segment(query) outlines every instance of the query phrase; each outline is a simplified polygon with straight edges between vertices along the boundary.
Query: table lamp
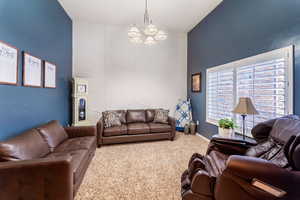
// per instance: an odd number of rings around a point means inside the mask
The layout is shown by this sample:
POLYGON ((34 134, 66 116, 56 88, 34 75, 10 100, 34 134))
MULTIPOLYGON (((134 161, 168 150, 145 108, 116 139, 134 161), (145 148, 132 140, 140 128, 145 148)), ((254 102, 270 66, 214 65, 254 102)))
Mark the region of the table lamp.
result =
POLYGON ((245 120, 246 116, 250 114, 251 115, 255 115, 259 114, 257 110, 255 108, 250 98, 246 97, 240 97, 238 105, 235 108, 232 112, 241 115, 243 119, 243 140, 245 140, 245 120))

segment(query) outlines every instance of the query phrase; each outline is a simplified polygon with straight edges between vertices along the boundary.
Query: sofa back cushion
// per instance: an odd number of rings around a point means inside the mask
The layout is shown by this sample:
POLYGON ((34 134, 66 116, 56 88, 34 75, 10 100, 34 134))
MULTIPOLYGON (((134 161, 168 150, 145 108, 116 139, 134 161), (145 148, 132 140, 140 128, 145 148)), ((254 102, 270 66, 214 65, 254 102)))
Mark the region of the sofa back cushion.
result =
POLYGON ((120 122, 123 124, 126 124, 126 111, 124 110, 116 110, 116 111, 119 115, 120 122))
POLYGON ((300 117, 296 115, 287 115, 282 117, 273 119, 259 123, 255 126, 252 128, 251 133, 256 141, 260 143, 261 142, 266 141, 271 133, 272 128, 275 123, 278 119, 285 119, 296 120, 300 120, 300 117))
POLYGON ((47 155, 50 151, 49 146, 36 129, 32 129, 32 130, 27 131, 13 138, 6 141, 0 142, 0 160, 3 161, 13 161, 24 160, 35 159, 43 157, 47 155))
POLYGON ((146 117, 145 110, 128 110, 127 112, 126 119, 127 123, 145 123, 146 121, 146 117))
POLYGON ((148 123, 153 122, 155 114, 155 109, 148 109, 144 112, 146 112, 146 122, 148 123))
POLYGON ((48 144, 51 152, 54 151, 55 147, 56 147, 68 138, 68 136, 66 132, 63 127, 59 124, 59 122, 55 120, 48 123, 37 128, 37 129, 40 133, 44 139, 48 144))
POLYGON ((300 133, 300 120, 291 119, 285 118, 281 118, 277 119, 273 126, 271 131, 270 134, 271 137, 278 142, 282 143, 283 144, 287 143, 287 141, 294 135, 298 135, 296 134, 300 133))

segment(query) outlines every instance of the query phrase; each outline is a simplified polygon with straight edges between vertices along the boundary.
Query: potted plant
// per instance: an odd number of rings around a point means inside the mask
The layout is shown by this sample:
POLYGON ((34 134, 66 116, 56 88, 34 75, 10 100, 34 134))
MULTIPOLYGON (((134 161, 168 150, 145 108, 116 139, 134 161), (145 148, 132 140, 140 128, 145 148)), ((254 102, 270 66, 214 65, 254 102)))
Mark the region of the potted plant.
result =
POLYGON ((237 127, 235 123, 232 119, 220 119, 218 123, 219 125, 219 130, 218 128, 219 135, 226 137, 230 137, 233 136, 234 132, 234 128, 236 128, 237 127))

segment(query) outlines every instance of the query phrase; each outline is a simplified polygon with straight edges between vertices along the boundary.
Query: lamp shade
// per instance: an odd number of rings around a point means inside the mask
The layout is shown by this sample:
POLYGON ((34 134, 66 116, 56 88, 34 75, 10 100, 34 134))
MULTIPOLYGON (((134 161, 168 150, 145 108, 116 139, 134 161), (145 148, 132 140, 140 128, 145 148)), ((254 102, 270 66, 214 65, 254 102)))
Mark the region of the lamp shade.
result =
POLYGON ((246 115, 250 114, 251 115, 255 115, 259 114, 257 110, 255 108, 250 98, 246 97, 241 97, 238 104, 233 111, 233 113, 242 114, 242 115, 246 115))

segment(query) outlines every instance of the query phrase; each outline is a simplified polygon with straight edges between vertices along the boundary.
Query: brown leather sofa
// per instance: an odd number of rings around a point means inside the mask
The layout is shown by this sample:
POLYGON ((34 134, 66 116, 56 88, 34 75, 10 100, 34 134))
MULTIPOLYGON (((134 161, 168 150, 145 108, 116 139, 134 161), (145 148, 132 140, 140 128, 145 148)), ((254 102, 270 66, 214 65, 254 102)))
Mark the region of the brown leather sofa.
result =
POLYGON ((72 200, 82 181, 85 173, 94 155, 96 148, 96 127, 73 127, 63 128, 56 120, 49 123, 25 132, 13 138, 6 141, 0 142, 0 200, 72 200))
POLYGON ((298 116, 287 116, 280 118, 267 121, 259 124, 253 128, 252 133, 257 142, 246 142, 242 140, 214 137, 211 141, 206 155, 194 154, 190 160, 188 165, 188 169, 184 172, 181 178, 181 192, 183 200, 278 200, 293 200, 300 199, 300 192, 299 188, 300 182, 300 121, 298 116))
POLYGON ((105 129, 103 119, 102 117, 97 124, 98 134, 98 147, 104 144, 112 144, 132 142, 146 141, 168 139, 173 140, 175 136, 175 130, 176 126, 175 123, 175 119, 171 117, 168 118, 168 124, 153 123, 155 113, 155 109, 148 109, 144 110, 126 110, 128 111, 120 110, 116 111, 121 113, 121 121, 122 125, 108 128, 105 129))

